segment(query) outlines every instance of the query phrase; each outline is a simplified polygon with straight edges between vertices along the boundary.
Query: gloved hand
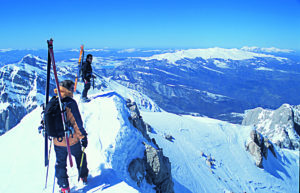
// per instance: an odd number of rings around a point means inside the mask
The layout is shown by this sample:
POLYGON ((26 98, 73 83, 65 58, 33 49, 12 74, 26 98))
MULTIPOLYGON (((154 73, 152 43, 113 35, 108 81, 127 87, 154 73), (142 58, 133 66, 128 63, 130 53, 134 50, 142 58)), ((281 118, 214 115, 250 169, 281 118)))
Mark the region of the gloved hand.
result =
POLYGON ((88 144, 88 140, 86 135, 82 140, 81 138, 81 145, 85 148, 86 148, 88 144))

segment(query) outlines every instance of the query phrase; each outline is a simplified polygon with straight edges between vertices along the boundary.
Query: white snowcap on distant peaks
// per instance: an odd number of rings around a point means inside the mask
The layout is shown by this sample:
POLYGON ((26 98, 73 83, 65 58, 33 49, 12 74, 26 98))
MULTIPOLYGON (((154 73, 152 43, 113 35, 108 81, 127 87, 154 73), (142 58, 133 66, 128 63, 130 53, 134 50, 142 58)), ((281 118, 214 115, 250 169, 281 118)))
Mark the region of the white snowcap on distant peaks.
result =
POLYGON ((148 60, 156 59, 158 60, 162 60, 166 59, 167 60, 171 63, 175 64, 176 61, 186 58, 194 59, 198 57, 206 60, 216 58, 228 60, 228 59, 235 60, 242 60, 249 59, 257 57, 267 57, 274 58, 280 60, 285 59, 286 58, 278 57, 271 55, 256 53, 235 48, 229 49, 228 49, 216 47, 215 48, 199 49, 194 49, 180 50, 176 51, 173 53, 169 53, 154 55, 150 57, 141 57, 141 59, 148 60))
POLYGON ((251 47, 245 46, 241 48, 241 50, 248 51, 257 52, 261 52, 276 53, 280 53, 278 52, 285 53, 289 53, 293 52, 293 50, 287 49, 281 49, 273 47, 267 48, 261 48, 253 46, 251 47))

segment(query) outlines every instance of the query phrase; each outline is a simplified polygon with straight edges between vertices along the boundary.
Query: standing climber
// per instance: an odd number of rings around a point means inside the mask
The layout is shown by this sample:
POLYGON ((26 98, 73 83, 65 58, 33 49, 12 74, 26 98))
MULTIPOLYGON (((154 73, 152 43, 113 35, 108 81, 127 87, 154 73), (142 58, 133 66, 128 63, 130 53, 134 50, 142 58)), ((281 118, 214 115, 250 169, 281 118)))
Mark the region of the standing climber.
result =
POLYGON ((83 61, 82 72, 82 79, 84 83, 84 89, 81 97, 83 101, 88 101, 87 95, 89 88, 90 90, 91 84, 91 78, 95 78, 92 73, 93 73, 92 67, 91 65, 93 58, 94 57, 90 54, 88 54, 84 63, 83 61))
MULTIPOLYGON (((60 90, 62 98, 62 102, 64 102, 66 106, 66 122, 74 131, 69 137, 70 148, 71 150, 71 154, 75 157, 77 168, 79 172, 79 176, 83 183, 87 183, 88 170, 87 165, 86 156, 81 149, 82 147, 86 148, 88 143, 87 137, 87 133, 83 127, 83 123, 81 117, 76 101, 73 98, 74 86, 74 82, 70 80, 65 80, 60 83, 60 90), (81 165, 81 160, 83 156, 83 161, 81 165), (80 170, 80 165, 82 166, 80 170)), ((65 137, 61 138, 54 138, 54 147, 56 155, 55 174, 57 181, 62 193, 66 193, 70 192, 68 177, 67 172, 67 157, 68 153, 66 145, 66 141, 65 137)), ((55 88, 55 92, 57 95, 57 91, 55 88)))

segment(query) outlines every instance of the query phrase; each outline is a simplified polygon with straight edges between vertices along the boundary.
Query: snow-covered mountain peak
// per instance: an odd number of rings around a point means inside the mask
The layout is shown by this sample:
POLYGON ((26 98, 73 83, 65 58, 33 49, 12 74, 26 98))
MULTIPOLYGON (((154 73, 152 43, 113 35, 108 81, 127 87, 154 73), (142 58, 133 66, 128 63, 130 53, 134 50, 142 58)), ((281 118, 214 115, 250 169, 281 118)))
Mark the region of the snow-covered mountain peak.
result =
POLYGON ((11 48, 7 48, 5 49, 0 49, 0 52, 8 52, 13 50, 15 50, 11 48))
POLYGON ((273 47, 267 48, 261 48, 253 46, 254 47, 251 47, 245 46, 241 48, 241 50, 253 52, 260 52, 275 53, 290 53, 295 51, 288 49, 281 49, 273 47))
POLYGON ((23 116, 32 111, 37 106, 42 103, 43 96, 46 76, 46 61, 43 60, 33 55, 30 54, 23 57, 21 61, 15 64, 9 64, 4 66, 0 68, 0 99, 1 97, 0 106, 0 112, 2 118, 0 124, 0 134, 3 134, 17 124, 23 116))
POLYGON ((40 65, 44 65, 48 62, 45 60, 44 60, 37 56, 35 56, 31 54, 28 54, 24 56, 19 63, 24 63, 34 66, 40 65))
POLYGON ((162 54, 154 55, 150 57, 143 57, 140 59, 149 60, 155 59, 160 60, 167 60, 171 63, 175 64, 176 62, 177 61, 185 58, 194 59, 198 57, 205 59, 205 60, 210 59, 219 58, 217 59, 232 60, 243 60, 255 58, 260 57, 264 57, 274 58, 280 60, 286 59, 285 58, 273 56, 274 55, 256 53, 235 48, 229 49, 228 49, 216 47, 215 48, 199 49, 194 49, 180 50, 176 51, 173 53, 166 53, 162 54))
POLYGON ((254 125, 259 132, 266 136, 274 143, 281 147, 285 148, 294 149, 298 149, 300 146, 299 142, 300 128, 299 119, 300 121, 300 115, 299 108, 300 110, 300 105, 294 106, 287 104, 282 104, 281 107, 275 110, 270 110, 261 108, 257 108, 250 110, 246 111, 244 120, 243 121, 243 125, 254 125))

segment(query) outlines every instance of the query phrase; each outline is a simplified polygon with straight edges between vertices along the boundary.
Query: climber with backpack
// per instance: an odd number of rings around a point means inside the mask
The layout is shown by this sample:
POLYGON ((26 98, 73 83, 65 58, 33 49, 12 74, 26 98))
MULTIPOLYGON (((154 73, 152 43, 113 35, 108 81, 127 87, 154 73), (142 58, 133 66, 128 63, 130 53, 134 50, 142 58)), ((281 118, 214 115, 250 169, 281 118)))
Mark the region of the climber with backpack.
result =
MULTIPOLYGON (((79 177, 83 183, 87 183, 87 177, 89 171, 87 167, 86 155, 81 148, 86 148, 88 143, 87 134, 84 128, 80 113, 76 102, 73 98, 74 86, 74 82, 70 80, 65 80, 59 83, 59 87, 61 94, 62 98, 63 112, 65 113, 66 121, 67 128, 71 131, 69 137, 69 141, 71 153, 75 158, 77 167, 79 173, 79 177)), ((66 143, 65 130, 63 126, 61 112, 59 104, 58 97, 54 96, 49 102, 46 106, 44 115, 45 125, 47 130, 48 136, 52 137, 54 142, 54 149, 56 154, 55 175, 57 179, 57 183, 61 189, 61 193, 69 193, 70 191, 68 178, 67 171, 67 158, 68 152, 66 143)), ((57 88, 53 91, 57 94, 57 88)))
POLYGON ((83 101, 89 101, 89 99, 87 97, 88 90, 90 89, 91 85, 91 79, 97 78, 93 75, 92 65, 91 67, 91 65, 93 58, 94 57, 90 54, 88 54, 84 63, 83 61, 81 72, 82 70, 82 79, 84 83, 84 89, 81 97, 83 101))

